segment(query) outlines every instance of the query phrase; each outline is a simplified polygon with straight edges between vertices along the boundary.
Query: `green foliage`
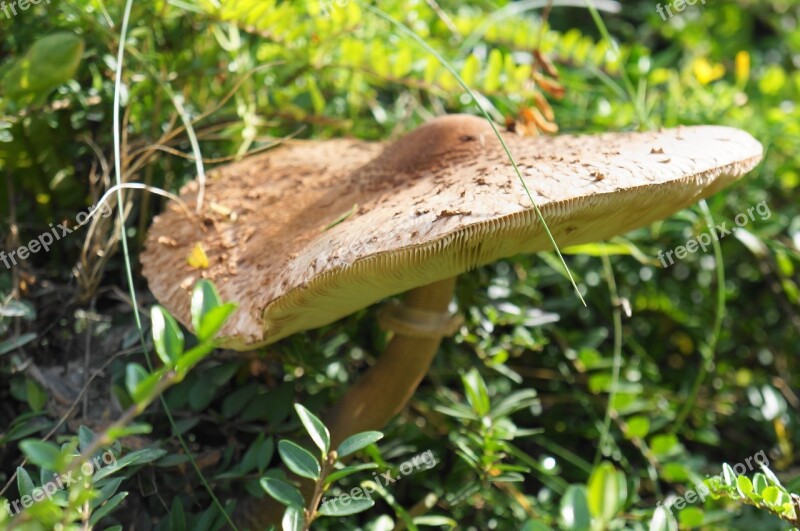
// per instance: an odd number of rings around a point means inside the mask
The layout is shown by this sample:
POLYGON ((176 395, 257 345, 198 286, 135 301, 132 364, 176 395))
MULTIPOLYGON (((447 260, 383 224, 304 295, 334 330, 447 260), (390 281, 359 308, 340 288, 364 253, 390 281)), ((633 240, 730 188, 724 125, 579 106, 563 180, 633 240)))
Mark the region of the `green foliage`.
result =
POLYGON ((726 498, 764 510, 779 517, 796 528, 800 526, 800 496, 785 488, 771 469, 765 465, 761 465, 762 471, 754 474, 752 479, 745 475, 738 475, 726 462, 723 467, 721 476, 716 476, 705 480, 704 484, 714 499, 726 498))
POLYGON ((295 404, 294 408, 307 434, 320 451, 319 459, 300 445, 289 440, 281 440, 278 444, 279 452, 282 462, 289 470, 302 478, 307 478, 314 481, 313 496, 309 499, 304 498, 299 489, 290 483, 280 478, 282 471, 278 469, 267 471, 267 475, 260 480, 260 484, 266 493, 285 507, 281 524, 283 531, 308 530, 311 523, 321 516, 336 517, 355 515, 371 508, 375 503, 370 496, 348 499, 340 504, 338 500, 324 501, 324 495, 336 482, 360 471, 372 468, 371 464, 345 466, 340 458, 354 453, 378 441, 383 435, 378 432, 367 432, 355 434, 341 443, 337 451, 331 451, 329 430, 319 418, 301 404, 295 404))
MULTIPOLYGON (((385 1, 374 4, 413 30, 469 84, 499 124, 545 94, 561 132, 586 132, 709 123, 742 127, 765 144, 766 159, 750 177, 707 201, 715 223, 727 222, 764 200, 772 212, 720 242, 723 260, 698 252, 668 269, 654 257, 707 230, 705 214, 696 207, 608 243, 579 246, 564 254, 588 305, 585 309, 570 290, 554 256, 515 257, 460 277, 457 297, 466 325, 442 350, 411 406, 383 432, 360 434, 339 444, 331 470, 324 471, 332 450, 324 425, 311 412, 325 411, 372 361, 385 343, 370 309, 323 329, 298 335, 244 359, 213 351, 213 338, 234 311, 207 282, 192 292, 192 338, 158 307, 147 324, 157 366, 146 365, 128 304, 121 302, 115 217, 98 221, 21 264, 0 273, 0 469, 1 493, 7 500, 44 484, 45 468, 65 466, 104 434, 118 463, 30 508, 20 528, 52 528, 57 522, 106 529, 121 524, 160 529, 216 529, 226 522, 204 482, 228 511, 246 497, 273 497, 289 507, 288 526, 310 525, 303 496, 280 469, 284 460, 316 478, 329 496, 374 487, 373 499, 319 507, 314 529, 463 528, 489 529, 780 530, 792 524, 798 416, 796 354, 799 339, 800 181, 800 75, 795 66, 800 40, 797 6, 786 2, 705 2, 664 22, 649 1, 623 2, 621 13, 600 12, 612 43, 584 9, 554 6, 546 23, 531 2, 385 1), (85 352, 101 361, 91 367, 88 404, 110 402, 137 412, 135 424, 74 427, 121 416, 114 408, 61 423, 62 410, 84 401, 48 384, 57 379, 80 389, 85 352), (442 456, 435 469, 384 486, 379 476, 423 448, 442 456), (739 475, 723 461, 735 462, 763 447, 774 470, 739 475), (713 495, 679 509, 669 503, 720 469, 713 495), (551 60, 559 70, 558 88, 535 77, 535 48, 551 60), (720 289, 726 297, 719 335, 713 332, 720 289), (175 419, 175 431, 153 399, 162 394, 175 419), (622 315, 620 335, 612 324, 615 311, 622 315), (618 379, 615 369, 616 339, 620 341, 618 379), (185 435, 189 447, 180 447, 174 434, 185 435), (54 428, 50 443, 37 444, 54 428)), ((176 192, 196 171, 190 143, 176 118, 175 95, 194 124, 202 154, 208 161, 263 148, 283 137, 387 139, 409 130, 435 113, 476 111, 450 72, 425 49, 355 1, 206 1, 194 2, 134 2, 123 77, 123 177, 176 192)), ((111 106, 121 5, 78 0, 34 7, 10 20, 0 13, 0 232, 6 252, 60 223, 76 228, 76 213, 95 203, 108 187, 112 147, 111 106)), ((146 194, 125 193, 134 269, 145 228, 166 203, 146 194)), ((10 525, 8 512, 0 510, 0 529, 10 525)))
POLYGON ((37 40, 23 56, 15 60, 7 69, 0 80, 0 88, 4 95, 20 107, 27 103, 22 99, 28 96, 29 102, 41 102, 53 90, 73 78, 79 66, 84 47, 83 40, 70 33, 57 33, 37 40))
MULTIPOLYGON (((82 522, 92 527, 114 512, 127 496, 128 492, 117 492, 125 479, 120 473, 123 469, 148 465, 164 457, 167 451, 157 448, 148 448, 132 451, 120 456, 120 440, 128 436, 150 432, 150 426, 143 424, 131 424, 133 420, 167 389, 185 377, 188 372, 214 348, 214 337, 209 337, 187 352, 183 348, 183 336, 174 318, 162 308, 153 307, 152 340, 165 367, 151 372, 135 362, 125 366, 125 384, 132 402, 131 407, 102 433, 96 434, 86 426, 80 426, 77 436, 71 437, 60 446, 51 442, 34 439, 22 440, 19 447, 27 462, 39 468, 41 481, 37 484, 24 467, 18 467, 16 473, 19 498, 12 500, 0 499, 12 521, 11 526, 22 529, 39 529, 82 522)), ((193 320, 203 327, 208 327, 207 321, 215 318, 214 310, 225 306, 217 299, 193 306, 193 320)), ((194 287, 194 298, 201 298, 203 293, 216 293, 214 286, 204 279, 194 287)))
POLYGON ((340 443, 337 449, 337 455, 341 458, 352 454, 362 449, 371 444, 375 443, 383 437, 382 433, 375 431, 369 431, 352 435, 340 443))

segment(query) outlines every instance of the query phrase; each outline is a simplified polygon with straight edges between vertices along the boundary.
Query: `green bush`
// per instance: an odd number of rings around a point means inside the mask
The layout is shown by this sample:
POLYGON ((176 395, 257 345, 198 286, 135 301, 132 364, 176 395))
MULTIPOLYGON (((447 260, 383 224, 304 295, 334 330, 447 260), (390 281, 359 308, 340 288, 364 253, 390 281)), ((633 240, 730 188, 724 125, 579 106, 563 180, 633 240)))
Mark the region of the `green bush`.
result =
POLYGON ((699 206, 611 241, 564 251, 587 307, 576 297, 554 254, 514 257, 461 276, 456 296, 466 324, 441 352, 408 410, 343 464, 327 445, 318 416, 381 350, 386 340, 368 310, 241 358, 213 349, 213 335, 230 312, 207 283, 197 289, 217 310, 207 309, 199 338, 185 337, 173 319, 158 307, 140 324, 124 271, 132 267, 133 295, 153 306, 136 264, 146 228, 168 200, 147 191, 126 189, 123 203, 130 248, 121 253, 118 212, 80 227, 75 215, 96 204, 114 182, 114 81, 124 4, 76 0, 41 2, 8 18, 0 9, 0 248, 8 252, 61 222, 75 231, 45 251, 0 272, 0 498, 13 502, 106 450, 116 463, 14 516, 0 510, 0 528, 85 528, 220 529, 242 499, 273 497, 288 506, 285 528, 343 529, 450 528, 549 530, 784 529, 798 522, 794 450, 800 407, 795 355, 800 343, 800 206, 799 9, 791 2, 697 2, 664 21, 653 2, 597 2, 600 13, 556 1, 545 22, 542 2, 421 0, 377 2, 384 18, 361 1, 218 0, 133 2, 120 90, 125 135, 121 137, 121 180, 175 192, 198 172, 193 156, 198 146, 207 166, 271 146, 282 137, 383 139, 411 129, 436 114, 479 111, 435 50, 483 101, 496 122, 520 117, 524 108, 552 108, 560 132, 650 129, 705 122, 744 128, 765 145, 765 160, 749 177, 699 206), (665 269, 655 256, 707 231, 709 222, 734 224, 735 215, 763 203, 769 211, 721 242, 721 256, 699 252, 665 269), (79 392, 60 394, 75 368, 92 369, 92 401, 122 415, 87 419, 91 405, 79 392), (373 473, 396 473, 400 463, 429 450, 437 466, 385 485, 373 473), (281 468, 311 470, 321 496, 305 500, 281 468), (347 516, 322 501, 354 490, 372 490, 347 516), (766 469, 730 467, 760 452, 769 459, 766 469), (290 445, 310 436, 318 444, 319 456, 290 445), (428 48, 385 19, 387 15, 413 31, 428 48), (551 61, 558 72, 535 64, 537 53, 551 61), (152 349, 159 359, 145 369, 152 349))

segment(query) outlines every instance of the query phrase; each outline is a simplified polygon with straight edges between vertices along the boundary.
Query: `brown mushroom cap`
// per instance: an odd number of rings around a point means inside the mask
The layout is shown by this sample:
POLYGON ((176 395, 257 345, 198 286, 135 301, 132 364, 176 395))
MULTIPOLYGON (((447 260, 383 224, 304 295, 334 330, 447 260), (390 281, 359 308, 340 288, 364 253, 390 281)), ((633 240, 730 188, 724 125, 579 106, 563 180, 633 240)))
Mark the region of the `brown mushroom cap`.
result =
MULTIPOLYGON (((241 350, 271 343, 294 333, 327 324, 388 296, 457 275, 474 267, 517 254, 551 250, 551 244, 506 154, 486 120, 464 114, 436 118, 396 142, 385 144, 352 140, 294 141, 267 153, 219 168, 208 176, 203 219, 190 219, 174 204, 153 221, 142 257, 143 271, 156 298, 187 326, 190 322, 189 303, 191 286, 201 277, 213 279, 223 299, 241 304, 221 333, 223 345, 241 350), (186 262, 198 242, 208 255, 209 268, 197 270, 186 262)), ((503 132, 505 141, 560 247, 606 239, 666 217, 725 187, 753 168, 761 160, 762 146, 747 133, 727 127, 693 126, 653 132, 526 138, 503 132)), ((182 190, 182 199, 193 207, 198 185, 193 181, 182 190)))

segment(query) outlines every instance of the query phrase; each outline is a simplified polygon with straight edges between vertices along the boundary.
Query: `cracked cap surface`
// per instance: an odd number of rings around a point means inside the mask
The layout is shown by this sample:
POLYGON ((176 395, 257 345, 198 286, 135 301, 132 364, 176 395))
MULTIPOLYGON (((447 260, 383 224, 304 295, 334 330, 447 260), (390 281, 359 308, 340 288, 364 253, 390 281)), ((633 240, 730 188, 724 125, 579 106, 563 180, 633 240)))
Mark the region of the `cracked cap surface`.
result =
MULTIPOLYGON (((376 143, 347 139, 320 141, 291 141, 271 151, 209 172, 202 216, 191 219, 174 203, 154 219, 142 257, 143 271, 156 298, 188 327, 191 323, 189 308, 191 286, 202 277, 214 280, 223 299, 241 305, 220 333, 222 345, 241 350, 271 343, 294 333, 327 324, 384 298, 455 275, 505 257, 552 248, 522 184, 490 126, 484 119, 466 115, 448 115, 431 121, 393 143, 376 143), (208 257, 208 268, 191 267, 186 260, 199 243, 208 257)), ((694 126, 651 132, 529 138, 501 132, 559 247, 607 239, 666 217, 733 183, 760 162, 763 147, 747 133, 729 127, 694 126)), ((194 181, 182 189, 182 199, 194 210, 198 186, 194 181)))

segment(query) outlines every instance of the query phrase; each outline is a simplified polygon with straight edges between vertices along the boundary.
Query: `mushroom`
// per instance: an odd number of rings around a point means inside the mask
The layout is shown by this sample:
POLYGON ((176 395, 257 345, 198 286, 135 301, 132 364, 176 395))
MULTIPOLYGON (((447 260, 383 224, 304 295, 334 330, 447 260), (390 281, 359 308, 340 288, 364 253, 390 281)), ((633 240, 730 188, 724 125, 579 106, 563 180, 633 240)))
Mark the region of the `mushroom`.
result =
MULTIPOLYGON (((203 221, 189 219, 174 204, 153 221, 142 257, 143 271, 156 298, 184 324, 190 326, 190 288, 201 277, 213 279, 223 299, 239 302, 239 309, 221 331, 222 345, 241 351, 269 344, 295 333, 325 325, 390 296, 407 292, 403 301, 382 308, 379 323, 395 334, 382 356, 346 394, 327 417, 333 444, 356 432, 382 428, 404 406, 426 373, 442 338, 454 332, 461 321, 448 309, 458 274, 512 255, 552 249, 523 185, 489 124, 481 118, 450 114, 433 120, 393 143, 375 143, 355 140, 291 141, 273 151, 216 169, 209 175, 203 221), (186 259, 199 244, 208 258, 207 268, 189 266, 186 259)), ((747 133, 727 127, 695 126, 656 131, 530 138, 503 133, 504 139, 555 240, 561 247, 606 239, 668 216, 725 187, 753 168, 762 156, 762 146, 747 133)), ((182 199, 193 206, 199 187, 194 181, 182 190, 182 199)))

